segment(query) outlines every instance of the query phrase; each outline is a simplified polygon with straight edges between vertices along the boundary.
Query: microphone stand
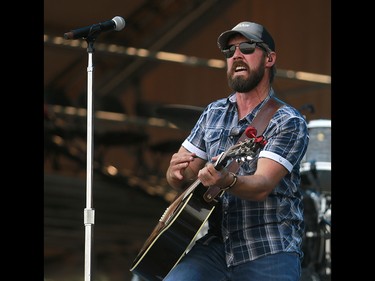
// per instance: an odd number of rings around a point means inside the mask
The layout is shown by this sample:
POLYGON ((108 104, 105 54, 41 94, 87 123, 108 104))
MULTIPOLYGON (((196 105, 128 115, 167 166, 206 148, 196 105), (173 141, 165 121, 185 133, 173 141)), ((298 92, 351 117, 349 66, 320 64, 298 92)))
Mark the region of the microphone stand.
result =
POLYGON ((93 96, 92 92, 93 82, 93 76, 94 68, 93 64, 94 42, 99 33, 93 33, 92 35, 87 37, 86 39, 88 46, 87 50, 88 54, 87 81, 87 144, 86 149, 87 153, 86 164, 86 207, 84 211, 85 239, 85 259, 84 268, 85 272, 84 281, 90 281, 92 274, 91 263, 92 251, 93 231, 95 220, 95 211, 93 207, 92 192, 93 166, 93 122, 93 96))
MULTIPOLYGON (((91 281, 91 271, 92 261, 91 263, 92 249, 93 231, 95 220, 95 211, 92 205, 93 200, 92 191, 93 167, 93 119, 93 96, 92 92, 94 67, 93 64, 94 42, 102 30, 105 30, 112 26, 112 20, 115 24, 115 30, 121 30, 125 25, 124 19, 120 17, 116 17, 111 20, 110 26, 108 22, 91 26, 86 30, 87 28, 80 29, 80 32, 88 33, 87 37, 81 37, 85 39, 88 45, 87 50, 88 56, 87 79, 87 139, 86 152, 87 156, 86 161, 86 207, 84 211, 85 239, 85 257, 84 267, 85 272, 84 281, 91 281)), ((75 34, 72 30, 63 36, 67 39, 77 39, 76 36, 81 36, 82 33, 75 34)))

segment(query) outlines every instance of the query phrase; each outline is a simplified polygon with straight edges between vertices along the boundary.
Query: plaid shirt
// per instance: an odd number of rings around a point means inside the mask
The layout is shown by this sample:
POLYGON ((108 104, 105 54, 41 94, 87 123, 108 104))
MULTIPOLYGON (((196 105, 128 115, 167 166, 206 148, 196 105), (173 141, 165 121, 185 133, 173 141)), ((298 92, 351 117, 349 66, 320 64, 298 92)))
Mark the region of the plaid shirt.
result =
MULTIPOLYGON (((278 162, 286 168, 289 172, 274 189, 265 201, 260 202, 243 200, 227 192, 219 199, 220 203, 209 218, 210 228, 214 225, 220 225, 220 235, 224 240, 226 254, 227 266, 237 265, 266 255, 284 251, 298 253, 302 259, 301 245, 304 229, 302 196, 299 190, 300 180, 300 162, 306 151, 309 139, 307 124, 303 116, 294 108, 286 104, 275 113, 263 134, 268 142, 253 160, 241 164, 238 175, 252 175, 256 169, 258 157, 266 157, 278 162), (221 223, 215 220, 218 216, 222 217, 221 223)), ((216 101, 208 105, 189 135, 183 143, 184 147, 190 151, 195 153, 200 157, 207 160, 225 151, 230 147, 235 144, 244 131, 250 124, 262 106, 274 93, 272 89, 269 96, 244 118, 238 121, 238 114, 236 106, 236 95, 232 94, 228 97, 216 101)), ((209 237, 202 237, 201 242, 209 237)))

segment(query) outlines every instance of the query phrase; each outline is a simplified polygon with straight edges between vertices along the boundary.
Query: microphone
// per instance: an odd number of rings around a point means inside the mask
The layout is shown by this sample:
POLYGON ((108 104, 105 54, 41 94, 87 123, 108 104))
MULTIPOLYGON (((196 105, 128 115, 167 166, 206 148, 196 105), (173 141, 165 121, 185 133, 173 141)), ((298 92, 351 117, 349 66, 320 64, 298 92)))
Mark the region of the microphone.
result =
POLYGON ((71 31, 64 34, 64 38, 67 39, 77 39, 82 38, 84 39, 91 35, 95 33, 98 33, 102 31, 107 31, 114 30, 118 31, 122 30, 125 26, 125 21, 122 17, 118 16, 116 16, 111 20, 109 20, 101 23, 95 24, 74 30, 71 31))

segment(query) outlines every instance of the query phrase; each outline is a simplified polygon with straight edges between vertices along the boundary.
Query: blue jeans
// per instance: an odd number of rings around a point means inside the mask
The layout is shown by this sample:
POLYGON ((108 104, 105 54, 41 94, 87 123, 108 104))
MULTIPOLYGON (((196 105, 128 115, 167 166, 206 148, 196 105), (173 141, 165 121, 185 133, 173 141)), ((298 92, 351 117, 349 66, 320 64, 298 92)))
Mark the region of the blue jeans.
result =
POLYGON ((296 281, 300 280, 301 272, 301 265, 299 256, 294 253, 279 253, 270 255, 229 268, 226 266, 224 248, 223 243, 217 239, 213 239, 207 246, 201 243, 196 243, 187 255, 182 258, 179 263, 168 274, 162 281, 251 281, 296 281))

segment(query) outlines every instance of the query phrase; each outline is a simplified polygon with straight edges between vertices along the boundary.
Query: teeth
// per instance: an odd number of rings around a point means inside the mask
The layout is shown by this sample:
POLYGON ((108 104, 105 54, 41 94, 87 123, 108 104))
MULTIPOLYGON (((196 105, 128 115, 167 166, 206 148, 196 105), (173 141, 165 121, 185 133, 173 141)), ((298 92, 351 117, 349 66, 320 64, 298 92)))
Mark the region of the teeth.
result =
POLYGON ((242 70, 246 70, 246 68, 242 66, 239 66, 238 68, 237 66, 235 70, 238 71, 242 70))

